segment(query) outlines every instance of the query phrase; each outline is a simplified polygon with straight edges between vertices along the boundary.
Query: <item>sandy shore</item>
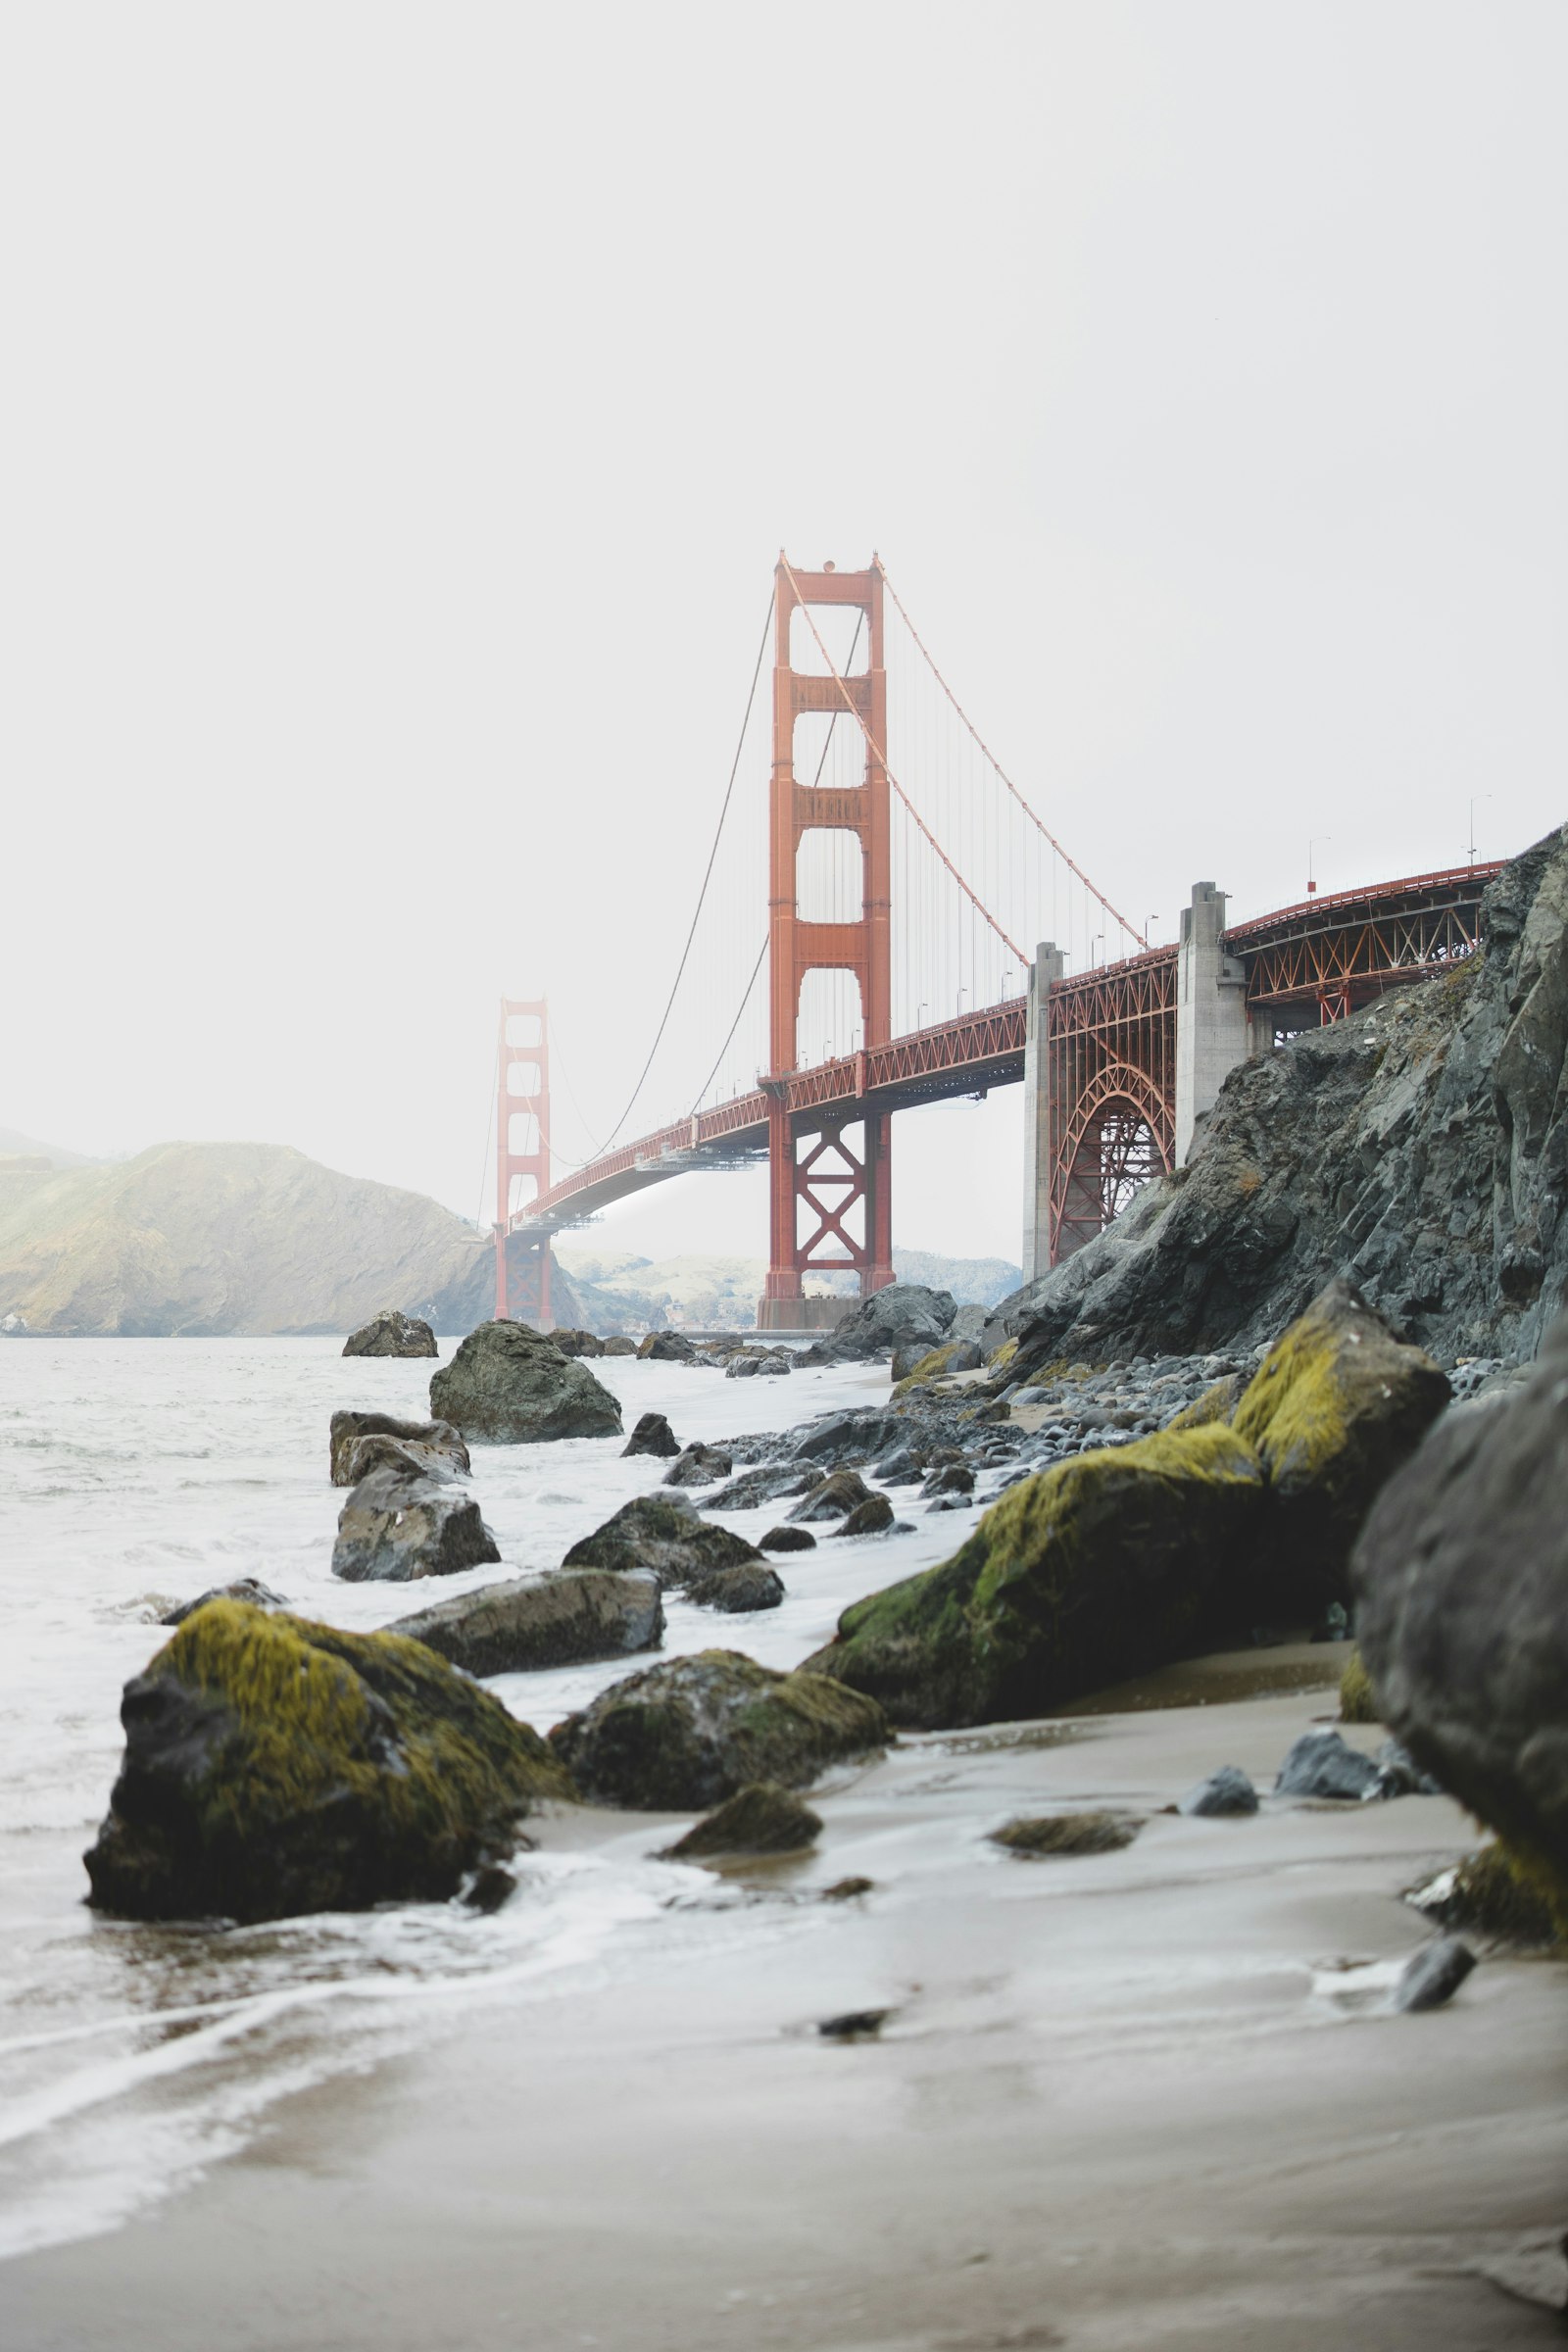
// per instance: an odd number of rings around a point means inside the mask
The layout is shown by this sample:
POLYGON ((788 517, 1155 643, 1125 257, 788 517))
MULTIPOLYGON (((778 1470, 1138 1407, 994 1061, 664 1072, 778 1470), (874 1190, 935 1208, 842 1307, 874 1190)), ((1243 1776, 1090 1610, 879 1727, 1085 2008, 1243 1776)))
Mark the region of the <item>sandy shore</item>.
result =
MULTIPOLYGON (((1155 1814, 1219 1762, 1238 1762, 1266 1788, 1290 1740, 1333 1705, 1326 1690, 1239 1698, 1245 1660, 1181 1671, 1198 1705, 1157 1706, 1158 1685, 1070 1723, 911 1740, 818 1800, 827 1831, 810 1860, 742 1874, 779 1932, 739 1945, 720 1908, 632 1984, 588 1981, 528 2009, 477 2004, 437 2047, 285 2104, 248 2152, 118 2233, 24 2258, 0 2271, 0 2336, 12 2352, 469 2352, 791 2347, 793 2352, 983 2352, 984 2347, 1205 2347, 1210 2352, 1470 2352, 1562 2342, 1563 2323, 1482 2274, 1549 2268, 1534 2254, 1568 2219, 1568 1969, 1544 1960, 1489 1959, 1446 2010, 1407 2019, 1378 2013, 1389 1973, 1426 1933, 1398 1891, 1474 1839, 1447 1800, 1412 1798, 1363 1809, 1285 1807, 1240 1823, 1155 1814), (1129 1849, 1081 1861, 1028 1862, 1001 1854, 981 1834, 1011 1814, 1104 1802, 1152 1814, 1129 1849), (868 2006, 892 2011, 876 2039, 824 2040, 817 2020, 868 2006), (869 1896, 825 1905, 819 1890, 851 1872, 876 1882, 869 1896)), ((640 1856, 666 1839, 660 1817, 564 1814, 542 1825, 542 1841, 640 1856)), ((673 1882, 699 1907, 710 1880, 673 1882)))

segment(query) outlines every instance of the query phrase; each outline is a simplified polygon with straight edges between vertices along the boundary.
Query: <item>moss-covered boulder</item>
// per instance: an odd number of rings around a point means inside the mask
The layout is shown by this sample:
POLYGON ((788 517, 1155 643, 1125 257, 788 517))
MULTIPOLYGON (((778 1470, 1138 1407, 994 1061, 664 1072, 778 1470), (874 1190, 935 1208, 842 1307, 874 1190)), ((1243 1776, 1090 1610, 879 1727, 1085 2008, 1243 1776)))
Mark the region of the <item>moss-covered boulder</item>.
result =
POLYGON ((806 1786, 834 1763, 877 1749, 886 1739, 882 1709, 867 1697, 811 1673, 781 1674, 734 1651, 712 1650, 665 1661, 616 1684, 550 1733, 551 1745, 579 1790, 593 1801, 636 1809, 685 1811, 716 1805, 750 1783, 769 1781, 788 1787, 806 1786))
POLYGON ((1451 1397, 1447 1378, 1421 1349, 1401 1344, 1350 1283, 1336 1279, 1271 1349, 1236 1407, 1231 1425, 1263 1461, 1273 1502, 1274 1606, 1314 1609, 1348 1596, 1348 1554, 1372 1502, 1394 1472, 1406 1461, 1451 1397))
POLYGON ((512 1848, 516 1822, 540 1796, 570 1796, 570 1780, 547 1744, 485 1692, 420 1643, 389 1635, 358 1636, 221 1599, 200 1608, 124 1690, 121 1714, 127 1740, 110 1810, 85 1860, 95 1907, 147 1920, 221 1915, 247 1922, 328 1909, 359 1909, 386 1900, 450 1897, 467 1870, 512 1848))
POLYGON ((677 1490, 637 1496, 569 1549, 562 1565, 567 1568, 595 1568, 620 1572, 643 1569, 653 1571, 665 1591, 678 1589, 731 1567, 763 1565, 759 1550, 736 1532, 706 1522, 686 1495, 677 1490))
POLYGON ((990 1509, 953 1559, 852 1605, 840 1619, 837 1640, 807 1662, 809 1669, 877 1698, 895 1724, 922 1728, 1033 1717, 1097 1687, 1168 1661, 1200 1643, 1234 1592, 1234 1563, 1245 1562, 1265 1516, 1264 1475, 1256 1454, 1231 1429, 1215 1426, 1079 1456, 1010 1490, 990 1509))
POLYGON ((552 1341, 524 1323, 494 1321, 479 1326, 464 1339, 450 1363, 431 1378, 431 1411, 456 1425, 467 1440, 511 1444, 622 1435, 619 1402, 581 1360, 564 1355, 552 1341))
POLYGON ((716 1857, 775 1854, 804 1851, 822 1834, 822 1819, 791 1790, 775 1783, 749 1784, 696 1825, 662 1855, 663 1859, 695 1861, 716 1857))

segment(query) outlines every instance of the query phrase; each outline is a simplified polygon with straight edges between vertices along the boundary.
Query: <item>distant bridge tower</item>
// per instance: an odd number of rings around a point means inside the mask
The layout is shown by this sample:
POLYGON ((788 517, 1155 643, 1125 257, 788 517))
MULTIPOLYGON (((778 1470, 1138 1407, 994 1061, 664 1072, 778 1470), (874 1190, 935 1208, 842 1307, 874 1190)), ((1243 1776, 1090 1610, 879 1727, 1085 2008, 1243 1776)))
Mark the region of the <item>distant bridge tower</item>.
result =
POLYGON ((891 849, 882 570, 878 563, 858 572, 799 571, 781 560, 776 571, 774 700, 769 869, 770 1070, 766 1080, 770 1180, 770 1257, 759 1325, 777 1330, 806 1328, 803 1277, 808 1271, 856 1269, 863 1296, 891 1283, 890 1114, 821 1119, 804 1157, 785 1101, 785 1081, 798 1064, 798 1028, 803 982, 811 969, 851 970, 858 981, 864 1049, 883 1045, 891 1036, 891 849), (828 922, 804 919, 798 900, 802 837, 816 828, 852 832, 861 845, 861 908, 855 920, 828 922), (817 606, 859 608, 867 623, 867 667, 844 679, 793 669, 790 626, 797 608, 817 606), (829 789, 798 782, 794 763, 796 721, 808 711, 851 720, 846 696, 864 727, 865 767, 858 786, 829 789), (859 1154, 844 1137, 858 1123, 862 1131, 859 1154), (860 1233, 846 1228, 846 1219, 858 1208, 860 1233))
POLYGON ((518 1318, 546 1330, 552 1325, 550 1232, 510 1235, 512 1217, 551 1187, 548 1001, 501 1000, 498 1062, 496 1264, 496 1319, 518 1318), (514 1199, 514 1179, 529 1188, 514 1199))

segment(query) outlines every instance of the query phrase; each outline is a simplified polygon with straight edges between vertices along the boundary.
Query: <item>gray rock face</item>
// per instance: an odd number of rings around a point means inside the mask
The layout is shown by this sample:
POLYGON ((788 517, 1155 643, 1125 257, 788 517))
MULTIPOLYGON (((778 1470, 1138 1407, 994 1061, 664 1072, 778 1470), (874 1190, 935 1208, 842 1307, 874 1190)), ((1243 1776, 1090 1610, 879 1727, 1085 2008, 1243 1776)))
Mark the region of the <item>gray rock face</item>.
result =
POLYGON ((804 1850, 816 1840, 823 1827, 822 1819, 790 1790, 770 1782, 749 1785, 700 1822, 662 1856, 665 1859, 694 1861, 720 1855, 769 1854, 804 1850))
POLYGON ((373 1470, 386 1468, 405 1476, 432 1478, 442 1483, 465 1474, 452 1453, 383 1433, 371 1433, 353 1440, 342 1459, 343 1475, 337 1483, 351 1487, 357 1486, 373 1470))
POLYGON ((806 1360, 816 1364, 875 1359, 888 1354, 896 1347, 907 1347, 923 1340, 926 1350, 939 1345, 948 1336, 957 1310, 950 1292, 898 1282, 865 1298, 844 1321, 808 1350, 806 1360))
POLYGON ((1359 1801, 1386 1793, 1379 1766, 1348 1743, 1331 1727, 1304 1733, 1290 1748, 1277 1776, 1275 1792, 1310 1798, 1359 1801))
POLYGON ((779 1607, 786 1592, 778 1573, 760 1559, 709 1570, 688 1580, 684 1597, 693 1604, 710 1607, 724 1613, 751 1613, 779 1607))
POLYGON ((871 1492, 855 1470, 840 1469, 809 1490, 787 1516, 792 1524, 810 1524, 844 1517, 871 1498, 871 1492))
POLYGON ((525 1324, 493 1321, 476 1327, 462 1343, 452 1360, 431 1379, 431 1411, 453 1422, 468 1440, 512 1444, 621 1435, 620 1405, 583 1362, 565 1356, 546 1338, 525 1324))
POLYGON ((1419 1950, 1405 1966, 1391 1997, 1390 2007, 1399 2013, 1417 2013, 1444 2005, 1466 1980, 1477 1964, 1475 1953, 1457 1937, 1442 1937, 1419 1950))
POLYGON ((731 1455, 714 1447, 695 1442, 679 1451, 665 1475, 663 1484, 677 1487, 710 1485, 730 1478, 734 1467, 731 1455))
POLYGON ((691 1363, 696 1361, 698 1352, 692 1342, 678 1331, 666 1330, 648 1334, 635 1350, 640 1360, 691 1363))
POLYGON ((1001 1325, 1021 1344, 1013 1378, 1062 1355, 1090 1358, 1261 1343, 1289 1322, 1332 1274, 1344 1273, 1409 1337, 1441 1355, 1532 1355, 1568 1284, 1568 827, 1509 863, 1487 890, 1482 915, 1483 955, 1446 977, 1390 997, 1350 1020, 1309 1033, 1230 1074, 1198 1153, 1185 1169, 1145 1189, 1106 1234, 1002 1304, 1001 1325))
POLYGON ((833 1763, 878 1749, 886 1737, 885 1719, 875 1702, 812 1674, 778 1674, 734 1651, 713 1650, 665 1661, 616 1684, 550 1733, 551 1745, 580 1790, 593 1801, 643 1809, 680 1811, 716 1805, 752 1782, 772 1781, 792 1788, 807 1785, 833 1763))
POLYGON ((333 1412, 330 1423, 330 1477, 335 1486, 355 1485, 359 1476, 351 1469, 356 1442, 367 1437, 386 1437, 399 1441, 404 1452, 429 1475, 446 1476, 466 1475, 471 1467, 467 1448, 457 1428, 444 1421, 413 1422, 372 1410, 341 1410, 333 1412))
POLYGON ((1419 1765, 1511 1843, 1547 1866, 1568 1903, 1568 1318, 1552 1326, 1530 1379, 1498 1400, 1452 1407, 1384 1492, 1369 1517, 1351 1560, 1358 1639, 1388 1723, 1419 1765))
POLYGON ((796 1464, 758 1467, 744 1472, 703 1501, 705 1510, 744 1510, 785 1497, 802 1495, 823 1481, 826 1474, 817 1468, 796 1464))
POLYGON ((682 1450, 665 1415, 650 1411, 640 1417, 623 1451, 623 1458, 645 1454, 659 1458, 676 1458, 682 1450))
POLYGON ((439 1351, 430 1323, 407 1315, 400 1310, 388 1309, 378 1314, 347 1338, 342 1352, 344 1356, 368 1356, 408 1358, 436 1356, 439 1351))
POLYGON ((564 1568, 598 1568, 617 1573, 635 1569, 651 1570, 665 1591, 686 1587, 696 1578, 737 1566, 760 1564, 760 1554, 736 1532, 704 1522, 684 1494, 662 1491, 632 1499, 565 1554, 564 1568))
POLYGON ((1200 1817, 1237 1817, 1254 1814, 1259 1810, 1256 1789, 1248 1775, 1238 1767, 1227 1765, 1221 1767, 1185 1795, 1178 1806, 1181 1814, 1200 1817))
POLYGON ((584 1329, 556 1327, 550 1334, 553 1344, 564 1354, 571 1357, 601 1357, 607 1352, 606 1344, 590 1331, 584 1329))
POLYGON ((657 1648, 662 1640, 663 1612, 659 1580, 648 1572, 564 1571, 493 1584, 472 1592, 455 1595, 392 1624, 386 1630, 420 1642, 476 1678, 582 1662, 657 1648))
POLYGON ((764 1552, 783 1553, 815 1549, 816 1539, 805 1528, 779 1525, 766 1532, 759 1541, 759 1548, 764 1552))
POLYGON ((176 1606, 158 1621, 165 1627, 176 1627, 211 1600, 233 1600, 268 1611, 289 1608, 288 1601, 256 1579, 245 1577, 223 1586, 209 1589, 193 1599, 176 1606))
POLYGON ((474 1566, 498 1562, 501 1555, 473 1498, 451 1484, 381 1468, 374 1470, 352 1491, 340 1513, 331 1565, 333 1574, 345 1581, 408 1581, 425 1576, 455 1573, 474 1566))
POLYGON ((886 1532, 895 1524, 892 1504, 886 1495, 872 1493, 856 1505, 832 1533, 843 1538, 869 1536, 886 1532))

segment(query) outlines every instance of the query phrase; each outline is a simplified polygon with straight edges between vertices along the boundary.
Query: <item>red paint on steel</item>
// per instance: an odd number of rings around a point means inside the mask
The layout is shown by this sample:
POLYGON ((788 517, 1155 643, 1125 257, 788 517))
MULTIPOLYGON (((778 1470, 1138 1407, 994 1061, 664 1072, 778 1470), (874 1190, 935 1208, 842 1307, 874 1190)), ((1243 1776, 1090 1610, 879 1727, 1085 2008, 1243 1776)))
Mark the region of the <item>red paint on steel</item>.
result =
POLYGON ((514 1300, 509 1276, 509 1241, 514 1227, 551 1190, 548 1010, 547 1000, 502 1000, 498 1058, 496 1266, 496 1318, 505 1321, 515 1303, 520 1317, 543 1327, 552 1320, 550 1245, 548 1239, 528 1243, 521 1253, 523 1262, 510 1269, 521 1277, 514 1300), (520 1150, 514 1150, 513 1121, 519 1117, 533 1122, 520 1150), (537 1036, 514 1043, 511 1034, 513 1021, 535 1024, 537 1036), (534 1185, 532 1200, 514 1204, 514 1179, 534 1185))

